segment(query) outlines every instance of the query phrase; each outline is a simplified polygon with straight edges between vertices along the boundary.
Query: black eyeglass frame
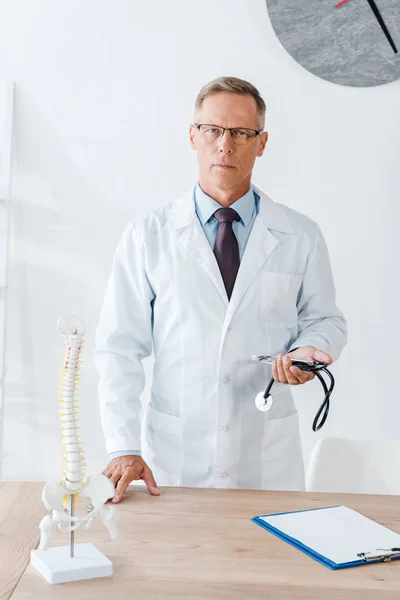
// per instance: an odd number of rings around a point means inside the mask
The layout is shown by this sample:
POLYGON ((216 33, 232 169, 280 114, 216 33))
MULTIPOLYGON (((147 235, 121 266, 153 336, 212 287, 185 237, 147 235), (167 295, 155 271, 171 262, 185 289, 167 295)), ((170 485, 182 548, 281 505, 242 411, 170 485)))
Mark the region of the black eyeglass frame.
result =
POLYGON ((192 126, 196 127, 199 131, 201 126, 205 126, 214 127, 222 130, 222 135, 219 136, 222 137, 225 133, 225 131, 229 131, 230 134, 232 139, 234 140, 232 133, 232 131, 250 131, 255 133, 254 139, 259 135, 265 131, 263 130, 256 130, 251 128, 243 127, 233 127, 229 128, 220 126, 213 124, 203 123, 197 124, 199 123, 193 123, 192 126))

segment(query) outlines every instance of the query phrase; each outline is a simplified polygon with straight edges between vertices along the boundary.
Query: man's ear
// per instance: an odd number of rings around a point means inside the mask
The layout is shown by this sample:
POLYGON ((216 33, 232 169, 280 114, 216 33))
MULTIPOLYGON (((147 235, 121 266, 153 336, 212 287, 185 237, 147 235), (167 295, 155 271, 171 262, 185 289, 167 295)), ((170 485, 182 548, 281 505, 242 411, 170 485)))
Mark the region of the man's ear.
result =
POLYGON ((260 145, 257 154, 258 157, 262 156, 263 153, 265 149, 268 139, 268 132, 262 132, 264 133, 260 134, 260 145))
POLYGON ((190 141, 191 149, 196 150, 196 134, 195 136, 197 129, 192 125, 190 125, 189 132, 189 137, 190 141))

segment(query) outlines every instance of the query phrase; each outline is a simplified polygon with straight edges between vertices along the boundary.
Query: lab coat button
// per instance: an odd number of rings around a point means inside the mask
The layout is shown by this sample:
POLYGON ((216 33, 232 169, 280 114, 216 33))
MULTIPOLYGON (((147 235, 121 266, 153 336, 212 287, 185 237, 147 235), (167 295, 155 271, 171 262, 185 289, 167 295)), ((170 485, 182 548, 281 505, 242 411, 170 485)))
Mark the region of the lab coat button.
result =
POLYGON ((230 427, 227 425, 222 427, 221 426, 221 431, 227 433, 230 431, 230 427))
POLYGON ((227 328, 227 332, 230 332, 232 330, 232 326, 230 324, 227 328))
POLYGON ((228 477, 228 473, 226 472, 222 472, 220 476, 222 479, 226 479, 228 477))
POLYGON ((222 381, 224 381, 222 382, 226 384, 230 383, 231 379, 229 376, 225 376, 222 381))

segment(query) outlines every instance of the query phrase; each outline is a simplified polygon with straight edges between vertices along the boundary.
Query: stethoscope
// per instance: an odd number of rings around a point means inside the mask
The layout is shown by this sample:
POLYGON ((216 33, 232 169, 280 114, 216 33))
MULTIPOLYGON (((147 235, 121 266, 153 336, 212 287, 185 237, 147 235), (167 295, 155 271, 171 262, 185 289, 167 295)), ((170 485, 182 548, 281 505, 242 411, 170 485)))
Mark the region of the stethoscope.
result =
MULTIPOLYGON (((330 401, 330 397, 335 385, 335 381, 333 376, 327 368, 327 363, 317 361, 310 359, 292 359, 292 365, 300 368, 301 370, 315 373, 320 381, 324 391, 325 397, 314 419, 312 427, 313 431, 317 431, 321 429, 325 422, 329 413, 330 401), (329 390, 326 382, 320 372, 326 373, 330 380, 329 390), (320 423, 318 422, 321 417, 320 423)), ((262 412, 267 412, 272 408, 274 401, 271 390, 275 381, 272 377, 264 393, 260 392, 255 399, 255 404, 258 410, 262 412)), ((271 365, 276 358, 272 356, 257 356, 253 355, 252 359, 271 365)))

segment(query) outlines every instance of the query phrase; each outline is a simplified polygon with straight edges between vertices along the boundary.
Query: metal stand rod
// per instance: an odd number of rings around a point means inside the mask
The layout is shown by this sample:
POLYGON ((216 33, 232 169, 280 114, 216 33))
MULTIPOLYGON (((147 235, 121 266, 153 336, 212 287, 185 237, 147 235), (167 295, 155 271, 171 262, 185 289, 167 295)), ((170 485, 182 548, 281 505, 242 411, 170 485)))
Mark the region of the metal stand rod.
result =
MULTIPOLYGON (((71 558, 74 557, 74 531, 70 531, 69 535, 70 555, 71 558)), ((70 495, 70 514, 71 518, 74 516, 74 494, 70 495)), ((71 527, 73 524, 72 519, 71 521, 71 527)))

